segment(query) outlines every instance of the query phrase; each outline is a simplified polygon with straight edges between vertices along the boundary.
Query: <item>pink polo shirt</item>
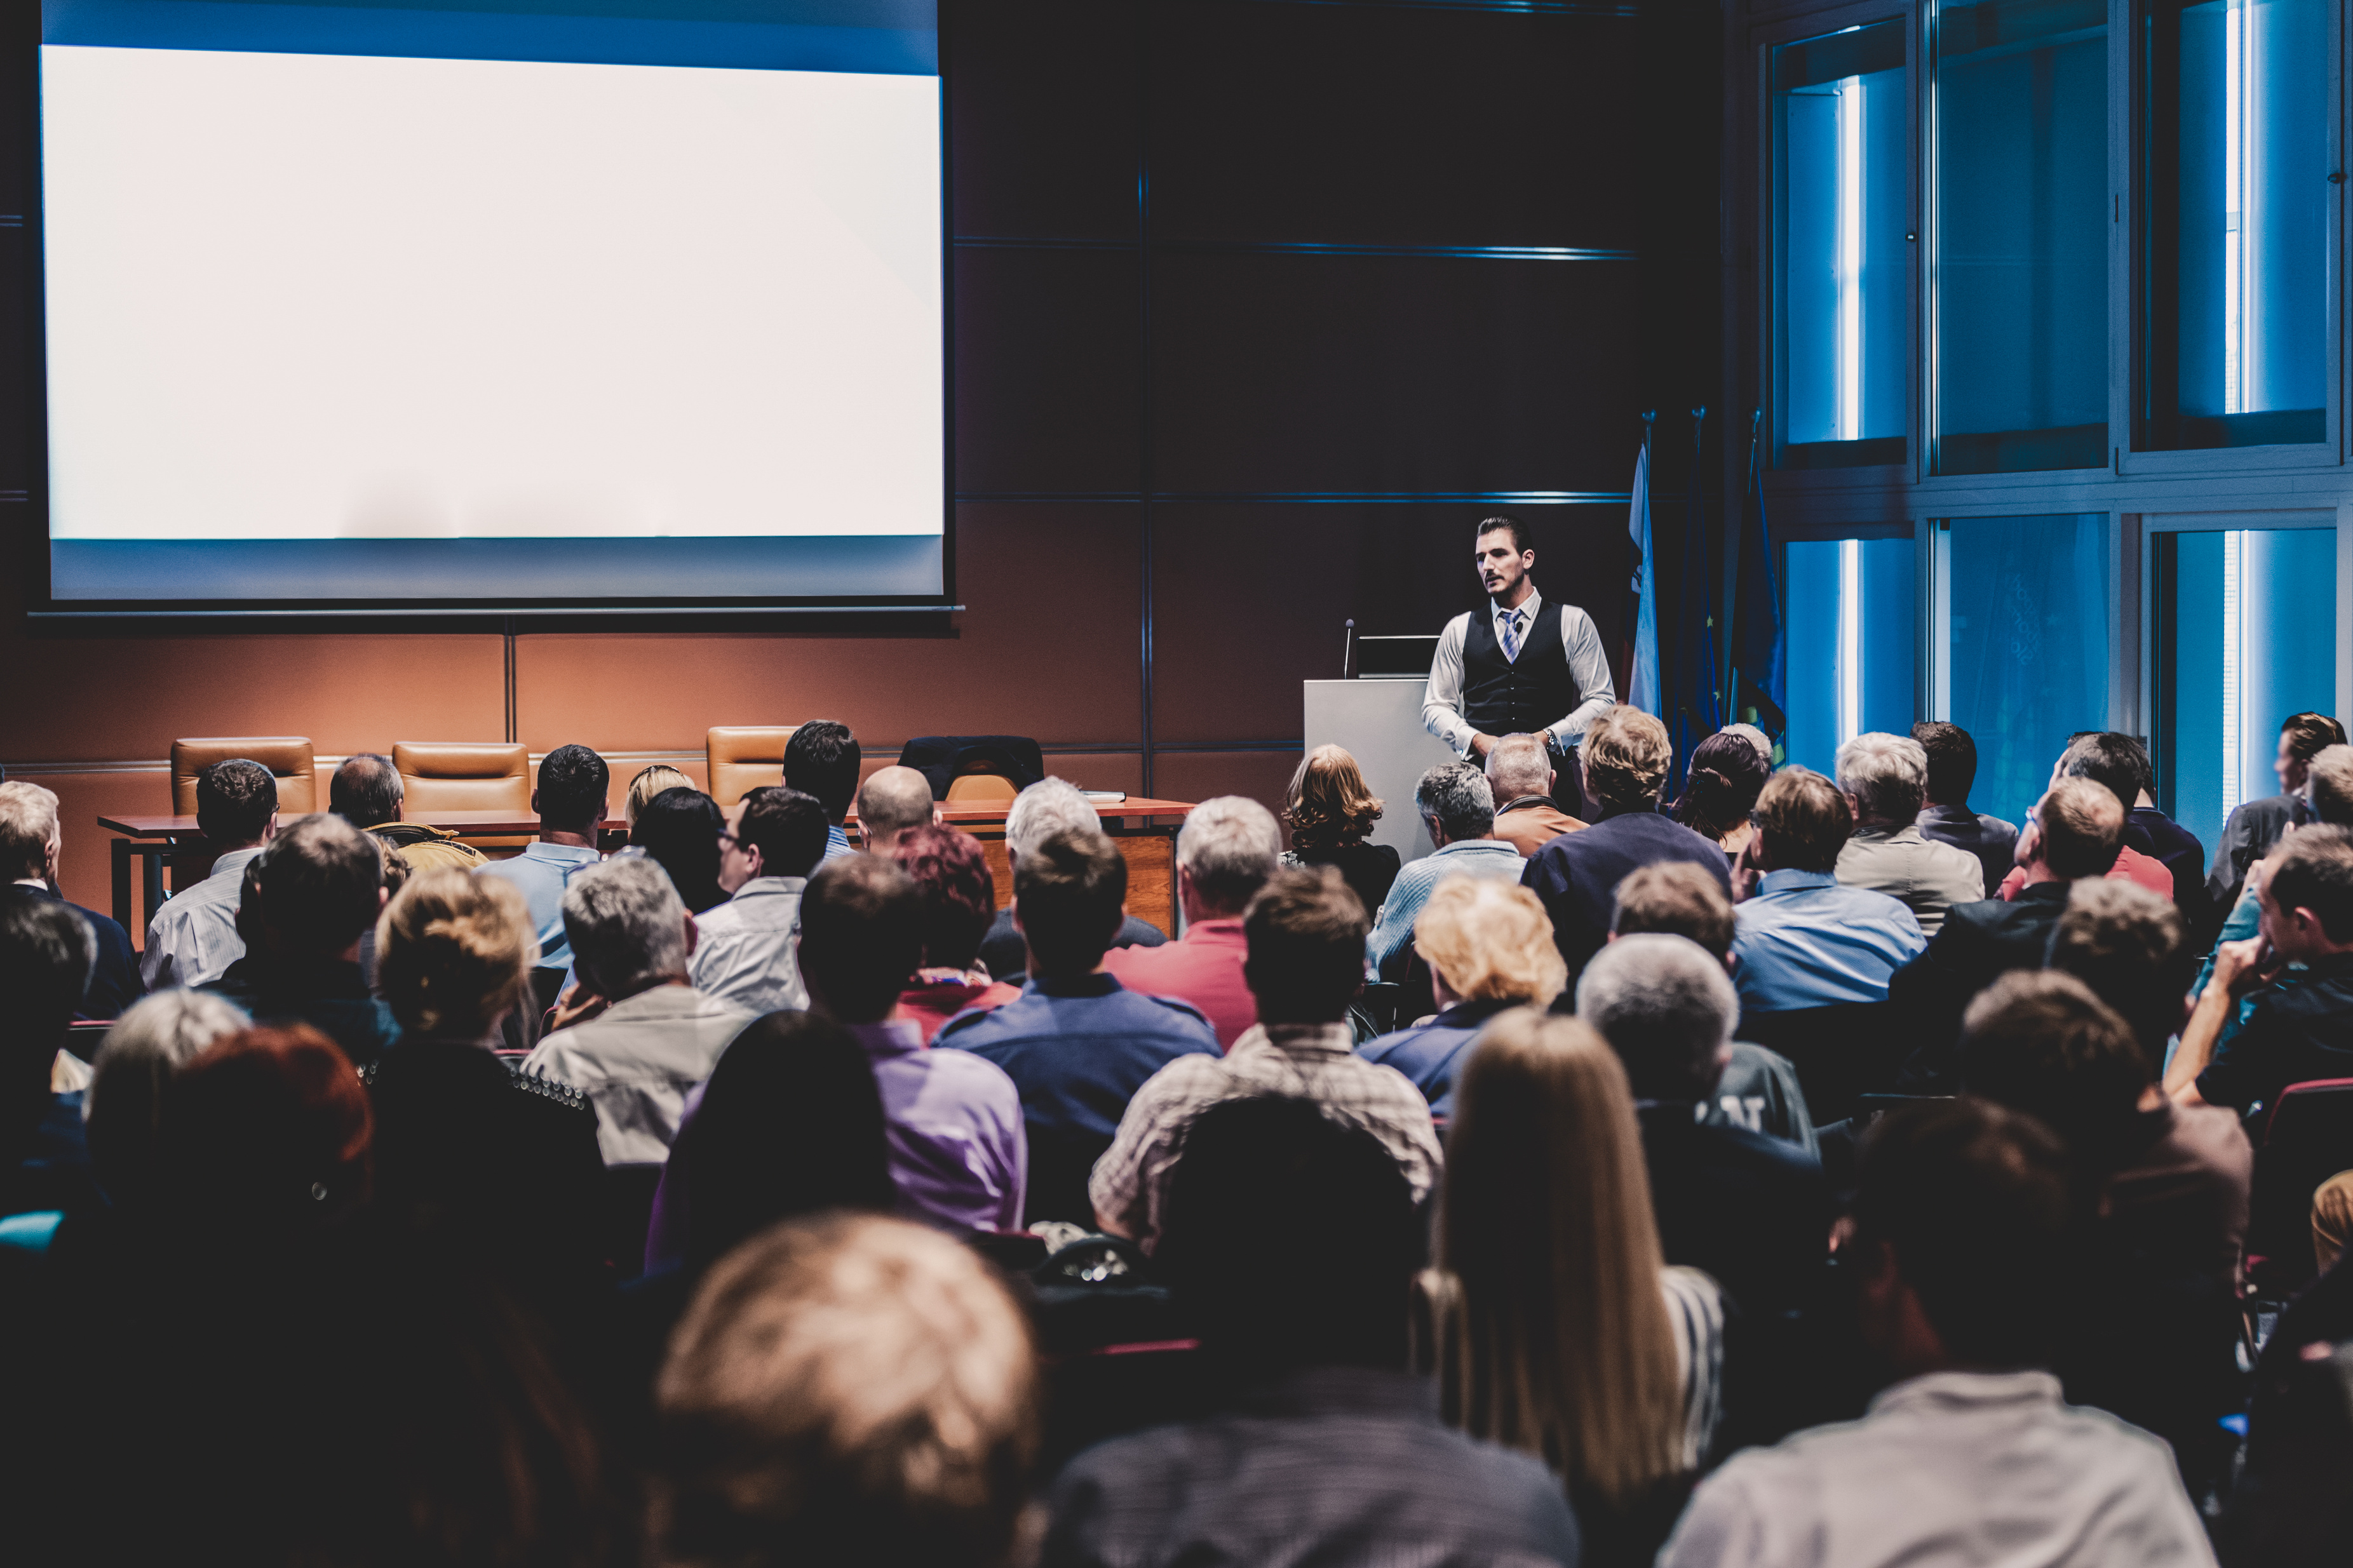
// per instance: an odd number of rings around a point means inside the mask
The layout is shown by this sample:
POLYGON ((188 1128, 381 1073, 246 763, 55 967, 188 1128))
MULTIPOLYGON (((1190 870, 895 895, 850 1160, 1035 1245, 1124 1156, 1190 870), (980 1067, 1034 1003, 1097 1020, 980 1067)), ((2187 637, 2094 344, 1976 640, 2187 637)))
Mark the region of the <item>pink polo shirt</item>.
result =
POLYGON ((1156 947, 1114 948, 1105 954, 1104 969, 1129 990, 1181 1000, 1198 1009, 1214 1027, 1221 1051, 1257 1024, 1256 1004, 1243 978, 1243 966, 1247 950, 1240 917, 1198 921, 1188 928, 1180 939, 1156 947))

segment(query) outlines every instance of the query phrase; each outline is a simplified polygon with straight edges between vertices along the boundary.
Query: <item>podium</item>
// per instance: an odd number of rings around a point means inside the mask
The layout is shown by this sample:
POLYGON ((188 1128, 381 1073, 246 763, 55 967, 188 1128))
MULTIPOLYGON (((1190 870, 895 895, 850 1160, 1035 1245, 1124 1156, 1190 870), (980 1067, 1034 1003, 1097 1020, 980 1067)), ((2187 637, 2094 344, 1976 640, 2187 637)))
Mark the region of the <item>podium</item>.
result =
POLYGON ((1396 847, 1403 860, 1409 861, 1435 851, 1414 799, 1415 785, 1428 768, 1458 760, 1451 750, 1423 729, 1420 716, 1427 676, 1419 674, 1304 681, 1304 743, 1310 751, 1322 744, 1338 744, 1354 754, 1373 794, 1384 802, 1386 810, 1368 840, 1396 847))

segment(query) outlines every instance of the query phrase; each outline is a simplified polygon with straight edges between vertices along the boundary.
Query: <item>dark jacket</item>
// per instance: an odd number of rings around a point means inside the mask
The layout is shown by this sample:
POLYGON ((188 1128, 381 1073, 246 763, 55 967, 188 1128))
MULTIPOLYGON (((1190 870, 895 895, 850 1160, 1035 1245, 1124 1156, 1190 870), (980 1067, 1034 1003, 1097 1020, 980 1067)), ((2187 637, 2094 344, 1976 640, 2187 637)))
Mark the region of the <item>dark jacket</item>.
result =
MULTIPOLYGON (((106 1020, 116 1018, 144 993, 128 935, 116 921, 94 911, 69 903, 90 929, 96 942, 96 964, 78 1017, 106 1020)), ((0 885, 0 897, 64 902, 44 888, 13 882, 0 885)))
POLYGON ((1666 1262, 1699 1268, 1715 1279, 1751 1317, 1768 1318, 1810 1304, 1825 1271, 1834 1205, 1820 1163, 1797 1145, 1741 1128, 1697 1123, 1689 1101, 1641 1101, 1637 1104, 1654 1209, 1666 1262))
MULTIPOLYGON (((999 910, 978 949, 978 957, 994 979, 1020 983, 1026 974, 1028 958, 1025 939, 1014 924, 1010 909, 999 910)), ((1122 927, 1113 945, 1118 947, 1136 946, 1157 947, 1169 940, 1158 928, 1132 916, 1124 916, 1122 927)))
POLYGON ((1962 1013, 1978 993, 2001 974, 2014 969, 2045 968, 2050 941, 2065 906, 2072 883, 2047 881, 2022 888, 2014 901, 1991 899, 1953 906, 1926 950, 1891 975, 1888 997, 1897 1023, 1894 1037, 1913 1047, 1900 1075, 1899 1087, 1911 1093, 1955 1093, 1957 1080, 1957 1049, 1962 1013))
POLYGON ((1555 941, 1568 966, 1568 985, 1573 988, 1584 966, 1606 942, 1614 911, 1616 889, 1626 875, 1647 865, 1682 861, 1704 867, 1730 894, 1729 864, 1725 850, 1716 843, 1646 807, 1606 811, 1585 829, 1553 838, 1529 858, 1520 880, 1540 898, 1551 921, 1555 941))
POLYGON ((1491 1019, 1514 1004, 1508 1001, 1491 1000, 1461 1003, 1418 1025, 1378 1037, 1357 1047, 1357 1054, 1367 1060, 1396 1068, 1414 1082, 1430 1102, 1433 1116, 1451 1116, 1452 1086, 1467 1050, 1491 1019))
POLYGON ((1329 865, 1339 868, 1344 879, 1364 905, 1367 919, 1377 921, 1380 909, 1401 868, 1400 853, 1391 846, 1362 841, 1331 850, 1294 850, 1284 855, 1282 864, 1311 868, 1329 865))
POLYGON ((1957 847, 1978 858, 1984 870, 1985 887, 1989 892, 1998 888, 2012 868, 2019 827, 2000 818, 1972 813, 1965 805, 1929 805, 1919 814, 1915 823, 1925 838, 1957 847))
POLYGON ((2246 1111, 2257 1105, 2274 1106, 2284 1087, 2306 1080, 2353 1077, 2353 952, 2327 957, 2256 992, 2245 1023, 2221 1048, 2196 1081, 2200 1095, 2209 1102, 2246 1111))
POLYGON ((311 963, 287 963, 249 952, 237 961, 216 980, 197 988, 235 1003, 260 1024, 305 1023, 332 1037, 357 1068, 377 1060, 401 1034, 388 1007, 369 992, 359 963, 337 961, 311 963))
POLYGON ((2205 851, 2196 836, 2154 806, 2141 806, 2128 813, 2123 842, 2125 846, 2159 860, 2174 877, 2174 899, 2195 942, 2205 931, 2210 918, 2210 905, 2205 882, 2205 851))
POLYGON ((2231 813, 2218 842, 2206 883, 2207 899, 2217 921, 2227 917, 2243 889, 2248 868, 2278 842, 2288 826, 2313 820, 2309 808, 2301 796, 2277 795, 2245 802, 2231 813))

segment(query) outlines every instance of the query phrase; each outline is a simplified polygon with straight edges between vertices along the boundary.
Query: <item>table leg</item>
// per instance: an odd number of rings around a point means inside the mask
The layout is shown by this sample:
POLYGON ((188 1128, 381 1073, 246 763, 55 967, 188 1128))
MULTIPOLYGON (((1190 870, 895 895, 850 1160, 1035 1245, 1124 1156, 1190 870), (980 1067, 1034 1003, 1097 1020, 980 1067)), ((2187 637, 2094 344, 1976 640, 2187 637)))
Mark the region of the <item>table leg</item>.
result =
POLYGON ((168 843, 141 843, 142 868, 143 912, 140 929, 143 931, 153 922, 164 901, 164 865, 171 847, 168 843))
POLYGON ((128 931, 132 931, 130 861, 133 845, 132 840, 118 837, 111 839, 111 916, 128 931))

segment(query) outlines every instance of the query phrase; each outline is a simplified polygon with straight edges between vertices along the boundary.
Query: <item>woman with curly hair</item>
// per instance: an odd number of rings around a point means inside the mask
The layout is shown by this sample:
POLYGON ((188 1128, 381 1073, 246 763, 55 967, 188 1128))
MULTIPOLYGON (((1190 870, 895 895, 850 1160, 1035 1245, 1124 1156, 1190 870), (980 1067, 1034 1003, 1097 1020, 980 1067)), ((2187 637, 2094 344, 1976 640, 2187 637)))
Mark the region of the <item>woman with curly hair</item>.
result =
POLYGON ((1755 742, 1737 729, 1726 729, 1706 738, 1694 751, 1685 790, 1671 812, 1675 821, 1719 843, 1736 862, 1754 833, 1748 817, 1771 771, 1769 763, 1755 742))
POLYGON ((1371 795, 1357 762, 1345 748, 1328 743, 1308 753, 1290 781, 1283 819, 1291 829, 1292 848, 1281 858, 1284 867, 1335 867, 1364 905, 1368 919, 1376 920, 1400 867, 1400 858, 1396 847, 1366 842, 1366 837, 1382 816, 1385 803, 1371 795))

